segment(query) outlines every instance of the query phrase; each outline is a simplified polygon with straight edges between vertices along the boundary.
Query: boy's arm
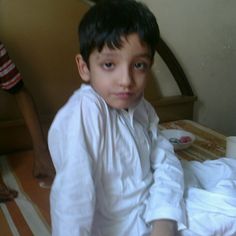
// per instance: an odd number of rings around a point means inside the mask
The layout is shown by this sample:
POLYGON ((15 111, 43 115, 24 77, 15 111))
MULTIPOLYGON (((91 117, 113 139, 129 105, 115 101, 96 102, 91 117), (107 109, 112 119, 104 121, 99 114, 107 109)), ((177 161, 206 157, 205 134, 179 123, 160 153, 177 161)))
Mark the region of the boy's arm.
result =
MULTIPOLYGON (((145 221, 156 226, 158 225, 160 230, 162 224, 163 229, 168 225, 172 225, 172 222, 177 222, 177 226, 178 230, 184 229, 186 220, 185 215, 185 210, 183 198, 184 188, 184 183, 183 172, 181 164, 174 152, 173 147, 170 142, 158 133, 158 118, 155 113, 153 109, 150 109, 151 124, 150 129, 152 144, 152 150, 150 160, 153 173, 153 183, 149 190, 149 197, 146 205, 146 209, 144 215, 145 221), (167 219, 171 221, 165 224, 167 219)), ((168 231, 168 227, 165 229, 168 231)))
POLYGON ((59 236, 69 235, 74 236, 91 236, 91 228, 94 211, 95 201, 95 193, 92 172, 92 164, 88 153, 76 144, 79 140, 75 138, 73 130, 68 130, 68 132, 72 134, 72 137, 66 136, 60 131, 52 130, 49 134, 49 142, 50 150, 56 169, 56 176, 51 189, 50 198, 50 210, 52 225, 52 236, 59 236))
POLYGON ((96 168, 97 158, 100 154, 102 146, 100 142, 102 140, 101 135, 101 127, 97 124, 102 124, 98 109, 92 104, 86 100, 83 104, 74 106, 70 109, 66 108, 66 112, 59 112, 49 131, 49 146, 51 154, 56 170, 56 176, 52 187, 50 196, 52 228, 52 236, 63 236, 67 235, 74 236, 90 236, 93 220, 95 206, 96 196, 94 178, 94 172, 96 168))
POLYGON ((171 220, 167 220, 163 219, 164 220, 159 220, 152 222, 152 231, 151 236, 176 236, 177 234, 177 224, 176 222, 171 220))
MULTIPOLYGON (((145 217, 146 222, 151 223, 157 222, 157 220, 161 220, 165 219, 170 220, 177 222, 178 230, 185 228, 185 215, 183 198, 184 186, 183 171, 180 162, 175 155, 173 149, 172 145, 163 137, 158 135, 158 136, 153 138, 153 149, 151 157, 151 166, 153 170, 153 176, 154 182, 150 188, 149 193, 150 193, 144 217, 145 217)), ((159 221, 157 225, 162 225, 163 222, 159 221)))

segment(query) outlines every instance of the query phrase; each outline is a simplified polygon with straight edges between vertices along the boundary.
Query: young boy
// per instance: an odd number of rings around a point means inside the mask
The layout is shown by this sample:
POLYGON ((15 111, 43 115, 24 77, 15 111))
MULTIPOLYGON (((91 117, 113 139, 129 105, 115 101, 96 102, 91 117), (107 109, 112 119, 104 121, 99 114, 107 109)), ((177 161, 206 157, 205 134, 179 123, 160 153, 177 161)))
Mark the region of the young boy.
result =
POLYGON ((159 30, 155 17, 143 4, 130 0, 124 1, 108 1, 95 5, 85 16, 79 27, 80 54, 76 56, 76 60, 80 77, 88 84, 81 87, 58 113, 49 133, 49 147, 57 173, 51 192, 52 235, 58 235, 133 236, 150 235, 152 229, 154 235, 176 235, 177 225, 180 230, 184 223, 184 218, 182 209, 183 185, 183 173, 179 162, 175 156, 171 145, 165 140, 158 136, 157 129, 158 119, 152 107, 143 97, 144 90, 153 61, 154 54, 159 37, 159 30), (155 234, 156 228, 160 228, 160 232, 155 234))
MULTIPOLYGON (((80 236, 177 236, 179 230, 187 228, 184 199, 184 178, 181 164, 175 155, 171 144, 158 133, 158 118, 150 104, 143 97, 144 90, 153 61, 154 54, 159 37, 159 30, 155 17, 146 6, 133 0, 110 0, 99 3, 91 8, 85 15, 80 24, 79 30, 80 52, 76 57, 76 61, 81 78, 86 83, 81 86, 58 113, 49 131, 49 147, 56 170, 56 176, 51 191, 50 201, 51 205, 52 234, 56 236, 74 235, 80 236)), ((200 235, 187 230, 188 235, 200 235)), ((194 220, 188 222, 196 228, 192 222, 198 222, 194 220)), ((193 205, 188 201, 189 206, 193 205)))
MULTIPOLYGON (((47 143, 44 138, 43 133, 33 99, 31 95, 24 85, 21 75, 16 66, 10 58, 4 45, 0 41, 0 87, 1 89, 14 95, 16 99, 18 105, 23 116, 31 136, 34 149, 35 158, 34 159, 34 167, 33 172, 34 176, 39 178, 43 180, 47 185, 51 183, 54 177, 55 172, 48 149, 47 143)), ((10 189, 5 185, 0 174, 0 202, 14 199, 17 195, 16 191, 10 189)))

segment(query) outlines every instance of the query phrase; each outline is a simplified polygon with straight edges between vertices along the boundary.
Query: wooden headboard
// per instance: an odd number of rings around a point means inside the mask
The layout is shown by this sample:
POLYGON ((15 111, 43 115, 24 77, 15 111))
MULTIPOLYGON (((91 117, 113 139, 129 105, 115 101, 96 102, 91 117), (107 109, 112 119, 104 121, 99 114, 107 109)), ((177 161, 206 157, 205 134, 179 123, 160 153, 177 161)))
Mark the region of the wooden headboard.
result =
POLYGON ((165 63, 168 68, 173 76, 173 77, 177 84, 181 93, 181 95, 163 97, 156 100, 149 100, 154 107, 160 119, 160 122, 172 121, 182 119, 192 119, 193 117, 194 102, 195 102, 197 98, 194 94, 187 77, 183 69, 175 56, 171 50, 167 45, 163 39, 161 38, 157 47, 157 52, 165 63))

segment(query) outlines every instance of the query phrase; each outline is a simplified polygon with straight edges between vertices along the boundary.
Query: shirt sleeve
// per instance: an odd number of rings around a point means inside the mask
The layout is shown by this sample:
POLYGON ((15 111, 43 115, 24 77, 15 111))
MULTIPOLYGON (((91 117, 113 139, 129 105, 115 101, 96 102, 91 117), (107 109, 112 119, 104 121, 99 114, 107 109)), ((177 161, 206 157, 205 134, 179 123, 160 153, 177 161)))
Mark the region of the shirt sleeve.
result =
POLYGON ((150 189, 149 196, 147 203, 145 212, 144 217, 147 223, 160 219, 167 219, 176 221, 178 225, 178 230, 184 229, 186 223, 184 202, 183 200, 184 184, 184 180, 182 167, 180 162, 176 156, 174 152, 173 147, 170 142, 158 133, 158 118, 153 110, 151 118, 152 119, 151 124, 150 131, 152 135, 152 144, 151 161, 151 165, 153 173, 153 183, 150 189))
POLYGON ((18 69, 14 63, 9 56, 7 51, 4 45, 0 42, 0 88, 9 92, 13 92, 13 93, 18 90, 22 86, 23 82, 22 77, 18 69))
POLYGON ((100 135, 102 122, 99 110, 93 103, 91 107, 88 100, 85 105, 81 104, 75 107, 69 108, 68 107, 57 116, 55 121, 50 129, 48 138, 50 151, 56 170, 56 176, 51 191, 50 200, 52 227, 52 235, 57 236, 87 236, 91 235, 91 231, 95 206, 96 199, 95 195, 94 172, 96 157, 95 153, 99 154, 102 147, 100 135))

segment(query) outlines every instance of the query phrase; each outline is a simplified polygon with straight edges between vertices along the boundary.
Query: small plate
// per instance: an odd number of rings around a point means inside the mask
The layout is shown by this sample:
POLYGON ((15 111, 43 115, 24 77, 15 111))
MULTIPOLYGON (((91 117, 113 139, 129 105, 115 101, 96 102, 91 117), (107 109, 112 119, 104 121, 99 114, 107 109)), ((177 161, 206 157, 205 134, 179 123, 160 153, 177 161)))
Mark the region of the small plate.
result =
POLYGON ((179 150, 188 148, 195 140, 195 136, 191 133, 187 131, 183 130, 175 129, 166 129, 161 131, 162 135, 166 138, 173 144, 174 148, 174 150, 179 150))

